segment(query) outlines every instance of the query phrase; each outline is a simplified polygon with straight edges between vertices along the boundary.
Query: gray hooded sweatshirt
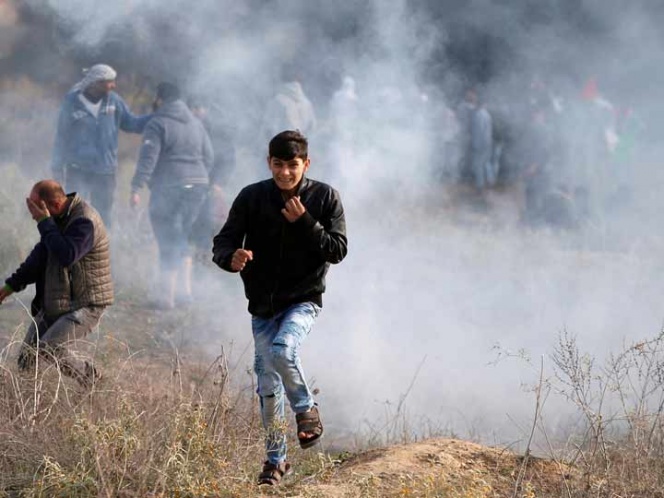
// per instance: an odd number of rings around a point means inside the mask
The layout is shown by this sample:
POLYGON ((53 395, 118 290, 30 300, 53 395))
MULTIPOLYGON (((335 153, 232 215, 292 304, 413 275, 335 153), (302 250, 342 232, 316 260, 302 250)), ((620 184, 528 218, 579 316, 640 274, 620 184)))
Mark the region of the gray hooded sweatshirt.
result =
POLYGON ((132 183, 132 192, 137 192, 147 184, 151 190, 188 185, 209 184, 209 176, 214 164, 214 156, 209 136, 200 120, 193 115, 182 100, 175 101, 163 104, 156 112, 145 128, 136 171, 132 183))

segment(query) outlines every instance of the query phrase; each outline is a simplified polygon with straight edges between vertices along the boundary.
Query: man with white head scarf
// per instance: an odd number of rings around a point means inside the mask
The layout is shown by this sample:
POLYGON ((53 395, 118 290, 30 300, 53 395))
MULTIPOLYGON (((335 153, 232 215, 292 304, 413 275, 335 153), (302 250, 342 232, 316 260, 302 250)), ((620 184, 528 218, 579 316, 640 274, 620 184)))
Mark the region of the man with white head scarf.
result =
POLYGON ((112 87, 115 87, 114 83, 117 76, 116 71, 110 66, 103 64, 98 64, 86 70, 85 70, 83 79, 73 86, 71 90, 85 90, 93 84, 99 82, 111 82, 113 83, 112 87))
POLYGON ((51 164, 54 177, 57 181, 64 182, 68 191, 77 193, 90 201, 100 214, 107 226, 111 226, 111 212, 116 181, 118 138, 118 129, 132 133, 141 133, 152 115, 135 116, 121 97, 114 92, 117 73, 112 67, 104 64, 97 64, 87 70, 82 80, 73 86, 65 97, 60 110, 51 164))

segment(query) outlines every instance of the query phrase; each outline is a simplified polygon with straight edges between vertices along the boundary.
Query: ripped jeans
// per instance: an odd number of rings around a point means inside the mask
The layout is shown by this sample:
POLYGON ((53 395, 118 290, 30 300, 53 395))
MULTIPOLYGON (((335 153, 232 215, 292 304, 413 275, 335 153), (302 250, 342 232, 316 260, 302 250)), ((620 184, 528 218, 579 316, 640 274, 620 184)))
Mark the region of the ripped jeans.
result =
POLYGON ((288 400, 292 411, 297 414, 308 411, 314 404, 313 396, 308 387, 299 356, 300 346, 309 333, 320 311, 320 307, 310 301, 293 305, 269 319, 252 316, 252 328, 255 346, 255 359, 254 368, 257 378, 257 390, 260 400, 262 422, 266 432, 266 445, 268 462, 278 464, 286 460, 286 446, 284 410, 285 406, 284 393, 288 400))

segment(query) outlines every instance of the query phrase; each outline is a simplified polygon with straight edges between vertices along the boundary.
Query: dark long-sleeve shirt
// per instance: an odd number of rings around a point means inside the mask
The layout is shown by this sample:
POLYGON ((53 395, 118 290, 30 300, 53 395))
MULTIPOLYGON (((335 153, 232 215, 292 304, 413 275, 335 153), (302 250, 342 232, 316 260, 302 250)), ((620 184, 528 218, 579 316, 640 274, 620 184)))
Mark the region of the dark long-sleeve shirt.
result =
POLYGON ((94 234, 93 222, 85 218, 76 219, 61 232, 53 216, 38 222, 38 229, 41 235, 41 240, 35 246, 27 258, 12 275, 5 282, 13 291, 17 292, 22 290, 28 285, 38 282, 44 272, 49 252, 55 257, 62 266, 69 267, 84 256, 92 249, 94 234))

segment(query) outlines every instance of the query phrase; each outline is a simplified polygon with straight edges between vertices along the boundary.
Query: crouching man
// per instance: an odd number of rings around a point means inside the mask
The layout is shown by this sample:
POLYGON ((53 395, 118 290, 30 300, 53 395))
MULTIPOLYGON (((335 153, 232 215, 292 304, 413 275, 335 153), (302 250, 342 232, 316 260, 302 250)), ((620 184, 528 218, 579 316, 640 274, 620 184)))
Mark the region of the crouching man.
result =
POLYGON ((284 394, 296 416, 298 441, 302 448, 308 448, 317 443, 323 432, 319 411, 308 386, 299 356, 300 346, 309 333, 322 307, 322 295, 325 290, 325 276, 331 263, 338 263, 348 254, 344 212, 338 192, 326 184, 309 179, 305 175, 310 165, 307 139, 297 131, 284 131, 275 136, 269 143, 268 165, 273 178, 245 187, 239 194, 232 206, 225 225, 214 239, 213 261, 224 270, 241 274, 249 304, 255 348, 255 370, 263 425, 266 431, 267 459, 259 476, 259 484, 276 485, 291 467, 286 460, 286 438, 284 432, 284 394))
POLYGON ((48 361, 56 361, 62 373, 75 379, 87 389, 99 378, 92 364, 75 359, 66 348, 68 344, 85 337, 98 323, 106 307, 113 303, 113 286, 110 267, 109 240, 104 224, 99 214, 77 194, 66 195, 61 185, 52 180, 44 180, 35 184, 26 200, 28 209, 37 225, 41 238, 26 259, 0 290, 0 304, 12 293, 21 291, 29 284, 36 284, 36 294, 32 309, 34 320, 27 333, 19 355, 19 367, 23 370, 33 367, 35 362, 35 352, 48 361))

